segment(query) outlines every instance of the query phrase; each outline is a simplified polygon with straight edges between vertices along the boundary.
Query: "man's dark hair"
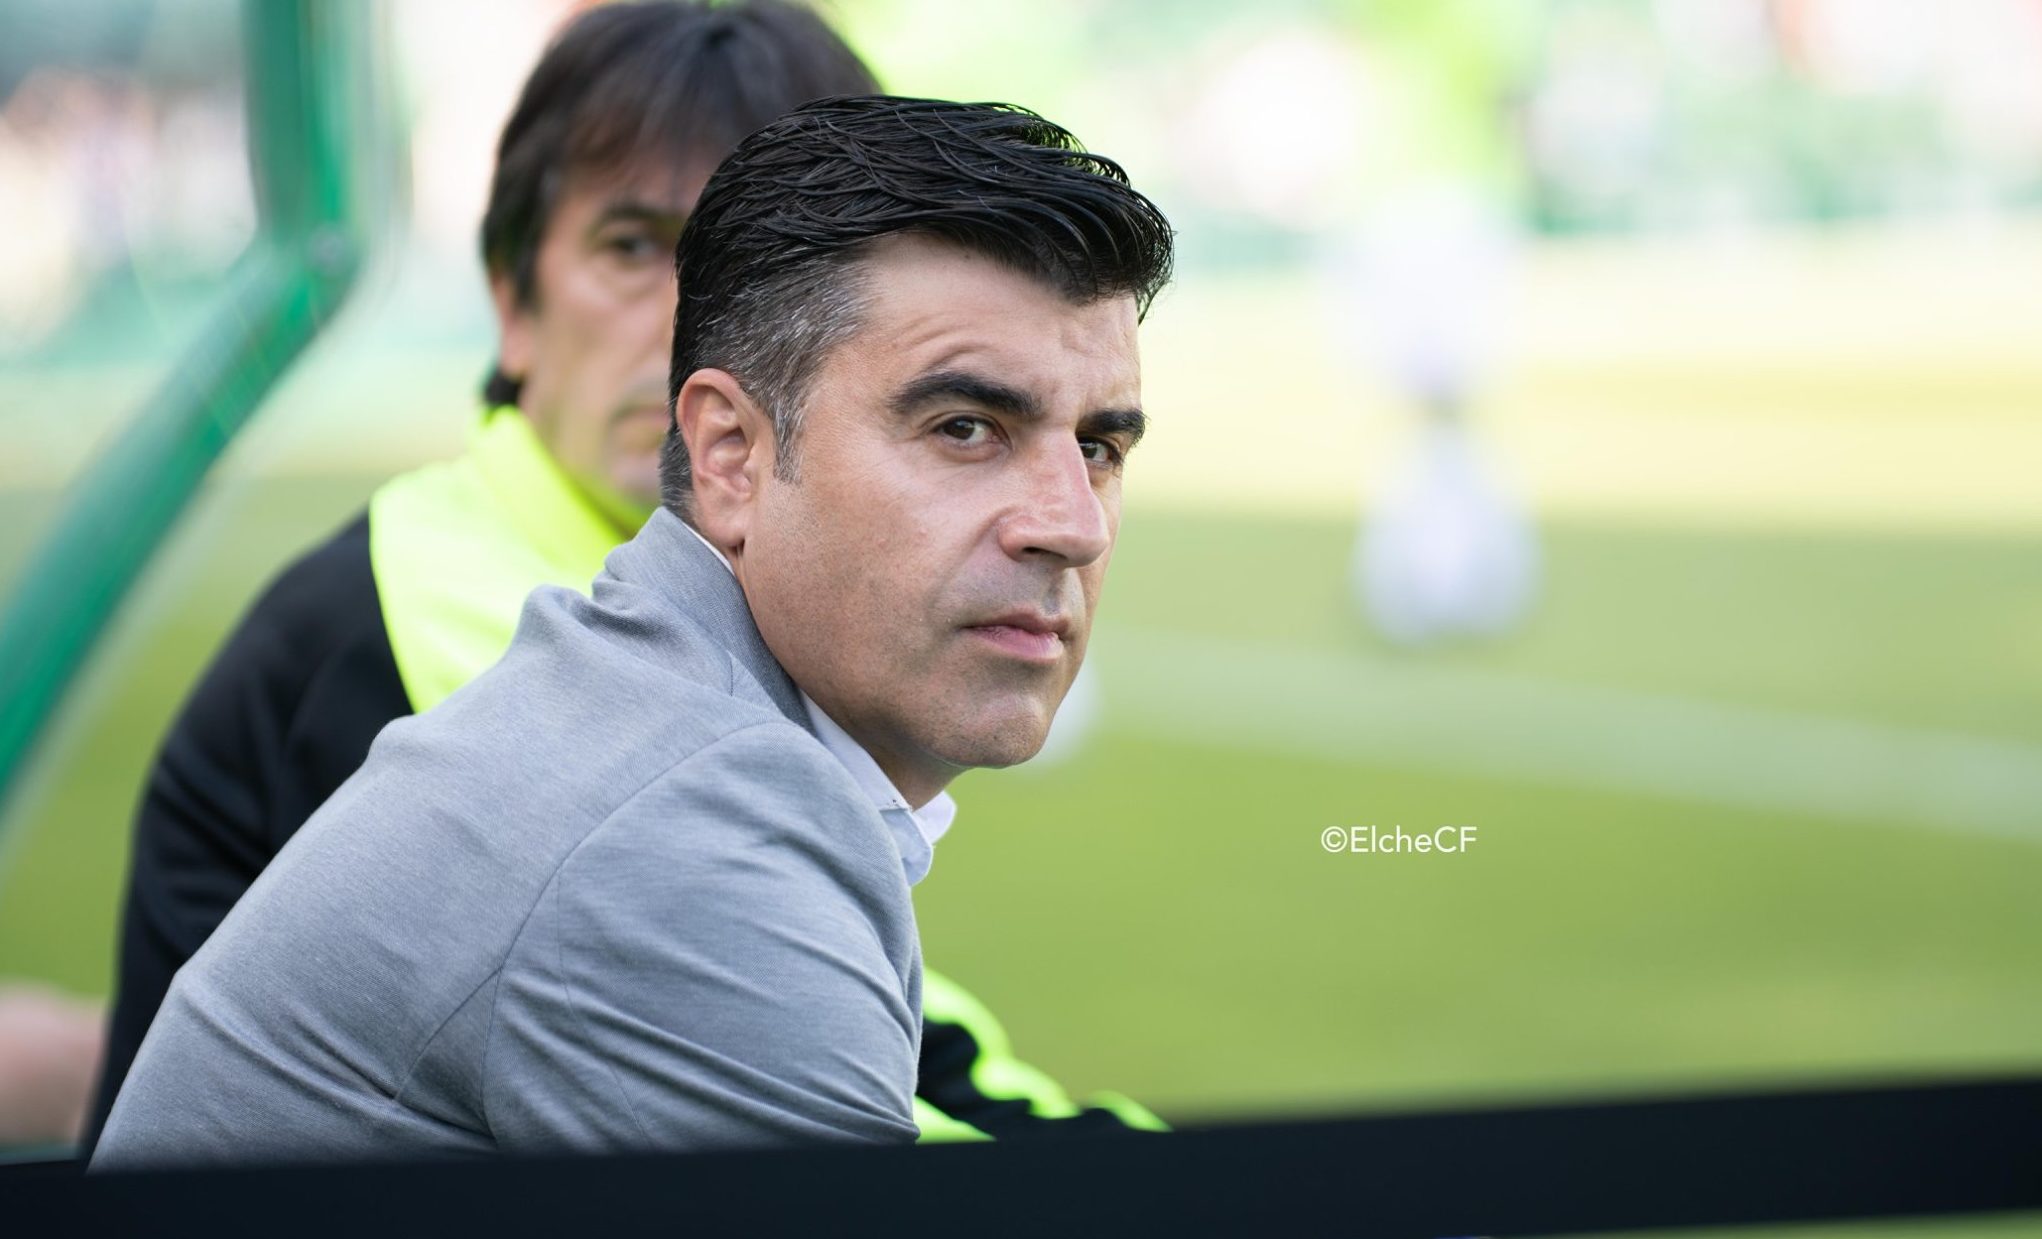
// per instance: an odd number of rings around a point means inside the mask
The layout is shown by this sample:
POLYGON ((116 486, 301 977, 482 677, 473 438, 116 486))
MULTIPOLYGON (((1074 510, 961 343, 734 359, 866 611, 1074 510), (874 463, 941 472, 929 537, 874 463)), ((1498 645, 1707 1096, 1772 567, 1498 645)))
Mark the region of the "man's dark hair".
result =
MULTIPOLYGON (((1170 277, 1174 232, 1158 208, 1132 187, 1118 163, 1085 151, 1070 132, 1022 107, 878 96, 822 100, 797 109, 745 139, 711 177, 678 246, 679 294, 669 381, 670 412, 686 377, 703 367, 728 371, 773 419, 777 475, 791 479, 806 389, 825 355, 856 331, 863 306, 860 262, 879 238, 909 234, 941 239, 1046 282, 1077 305, 1130 294, 1141 317, 1170 277)), ((670 429, 660 463, 665 507, 687 519, 692 495, 690 460, 676 421, 670 429)))
MULTIPOLYGON (((481 235, 482 256, 490 276, 509 276, 520 305, 536 304, 535 253, 565 184, 574 176, 611 174, 632 167, 670 168, 718 162, 742 137, 802 103, 827 96, 870 92, 878 88, 868 68, 814 12, 781 0, 758 0, 717 6, 680 0, 604 4, 579 15, 559 33, 528 78, 502 134, 481 235)), ((489 405, 515 403, 520 384, 494 368, 483 393, 489 405)))

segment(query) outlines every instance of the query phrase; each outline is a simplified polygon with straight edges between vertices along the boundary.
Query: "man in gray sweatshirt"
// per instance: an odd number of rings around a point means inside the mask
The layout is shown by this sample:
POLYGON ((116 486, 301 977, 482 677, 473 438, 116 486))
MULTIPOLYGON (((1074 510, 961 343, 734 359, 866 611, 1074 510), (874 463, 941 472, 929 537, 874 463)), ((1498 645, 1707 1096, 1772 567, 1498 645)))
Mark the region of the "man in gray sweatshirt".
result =
POLYGON ((910 895, 945 824, 923 812, 958 772, 1032 756, 1080 663, 1118 524, 1123 463, 1142 431, 1135 327, 1171 267, 1170 227, 1111 161, 1087 154, 1062 129, 1016 108, 870 97, 813 103, 749 137, 711 178, 682 240, 662 509, 608 561, 589 598, 548 586, 532 594, 505 659, 428 713, 387 727, 364 764, 282 853, 175 981, 106 1125, 93 1167, 520 1152, 727 1148, 826 1140, 912 1140, 921 967, 910 895))

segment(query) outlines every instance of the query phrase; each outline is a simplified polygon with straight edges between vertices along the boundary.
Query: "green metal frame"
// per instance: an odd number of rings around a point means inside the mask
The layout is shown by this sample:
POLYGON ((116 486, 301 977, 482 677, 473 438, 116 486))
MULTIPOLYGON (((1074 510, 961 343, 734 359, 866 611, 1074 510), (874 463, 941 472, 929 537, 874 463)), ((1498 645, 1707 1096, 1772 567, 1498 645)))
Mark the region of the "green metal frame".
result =
POLYGON ((258 207, 257 236, 230 273, 225 301, 207 330, 122 433, 73 484, 52 531, 31 559, 0 619, 0 808, 48 721, 107 621, 221 453, 278 380, 339 308, 363 263, 368 241, 368 162, 377 147, 373 7, 358 0, 243 0, 243 22, 250 165, 258 207))

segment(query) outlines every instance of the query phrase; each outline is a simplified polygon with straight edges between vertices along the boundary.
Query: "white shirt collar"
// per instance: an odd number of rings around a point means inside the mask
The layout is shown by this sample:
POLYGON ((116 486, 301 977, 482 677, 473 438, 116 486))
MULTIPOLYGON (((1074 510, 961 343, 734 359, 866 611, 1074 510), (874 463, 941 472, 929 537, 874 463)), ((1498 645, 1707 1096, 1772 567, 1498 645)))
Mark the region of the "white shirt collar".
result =
MULTIPOLYGON (((941 792, 918 811, 910 806, 869 753, 804 692, 799 693, 816 736, 858 784, 893 832, 911 886, 925 877, 932 863, 934 844, 946 833, 955 820, 957 805, 947 792, 941 792)), ((684 520, 684 527, 730 571, 735 572, 726 556, 684 520)))

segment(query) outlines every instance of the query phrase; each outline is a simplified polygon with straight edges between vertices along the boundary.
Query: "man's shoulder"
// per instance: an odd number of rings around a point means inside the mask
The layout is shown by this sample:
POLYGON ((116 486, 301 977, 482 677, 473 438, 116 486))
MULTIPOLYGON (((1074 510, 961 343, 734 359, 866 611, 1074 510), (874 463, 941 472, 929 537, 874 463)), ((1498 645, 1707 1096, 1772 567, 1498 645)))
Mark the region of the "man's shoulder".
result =
POLYGON ((569 847, 652 786, 682 781, 709 790, 764 782, 809 789, 837 774, 820 742, 779 707, 743 666, 687 616, 668 614, 656 626, 561 587, 541 587, 529 596, 505 657, 431 710, 386 729, 363 768, 359 812, 376 815, 545 823, 537 832, 569 847))
POLYGON ((590 831, 613 836, 647 828, 670 839, 678 837, 669 827, 675 821, 698 817, 714 822, 725 831, 726 841, 746 845, 765 833, 781 844, 811 837, 854 848, 866 833, 876 842, 886 838, 872 806, 837 759, 808 731, 771 709, 735 701, 705 726, 693 729, 640 784, 616 798, 590 831), (872 819, 872 831, 846 831, 847 824, 872 819))
POLYGON ((557 802, 557 821, 580 820, 577 829, 592 829, 656 785, 740 786, 755 782, 807 788, 841 773, 812 734, 784 714, 727 654, 706 641, 664 650, 655 664, 631 643, 606 639, 586 600, 565 589, 536 591, 506 657, 433 710, 392 729, 378 745, 393 750, 384 760, 392 768, 454 774, 448 791, 466 797, 520 796, 527 807, 557 802))
POLYGON ((558 586, 540 586, 527 596, 505 656, 425 717, 445 716, 447 733, 508 726, 521 736, 543 733, 562 746, 555 762, 599 761, 606 754, 639 745, 618 741, 639 736, 647 747, 640 763, 671 764, 735 731, 763 724, 783 724, 768 731, 785 744, 815 743, 741 657, 696 614, 656 590, 611 581, 593 597, 558 586))

